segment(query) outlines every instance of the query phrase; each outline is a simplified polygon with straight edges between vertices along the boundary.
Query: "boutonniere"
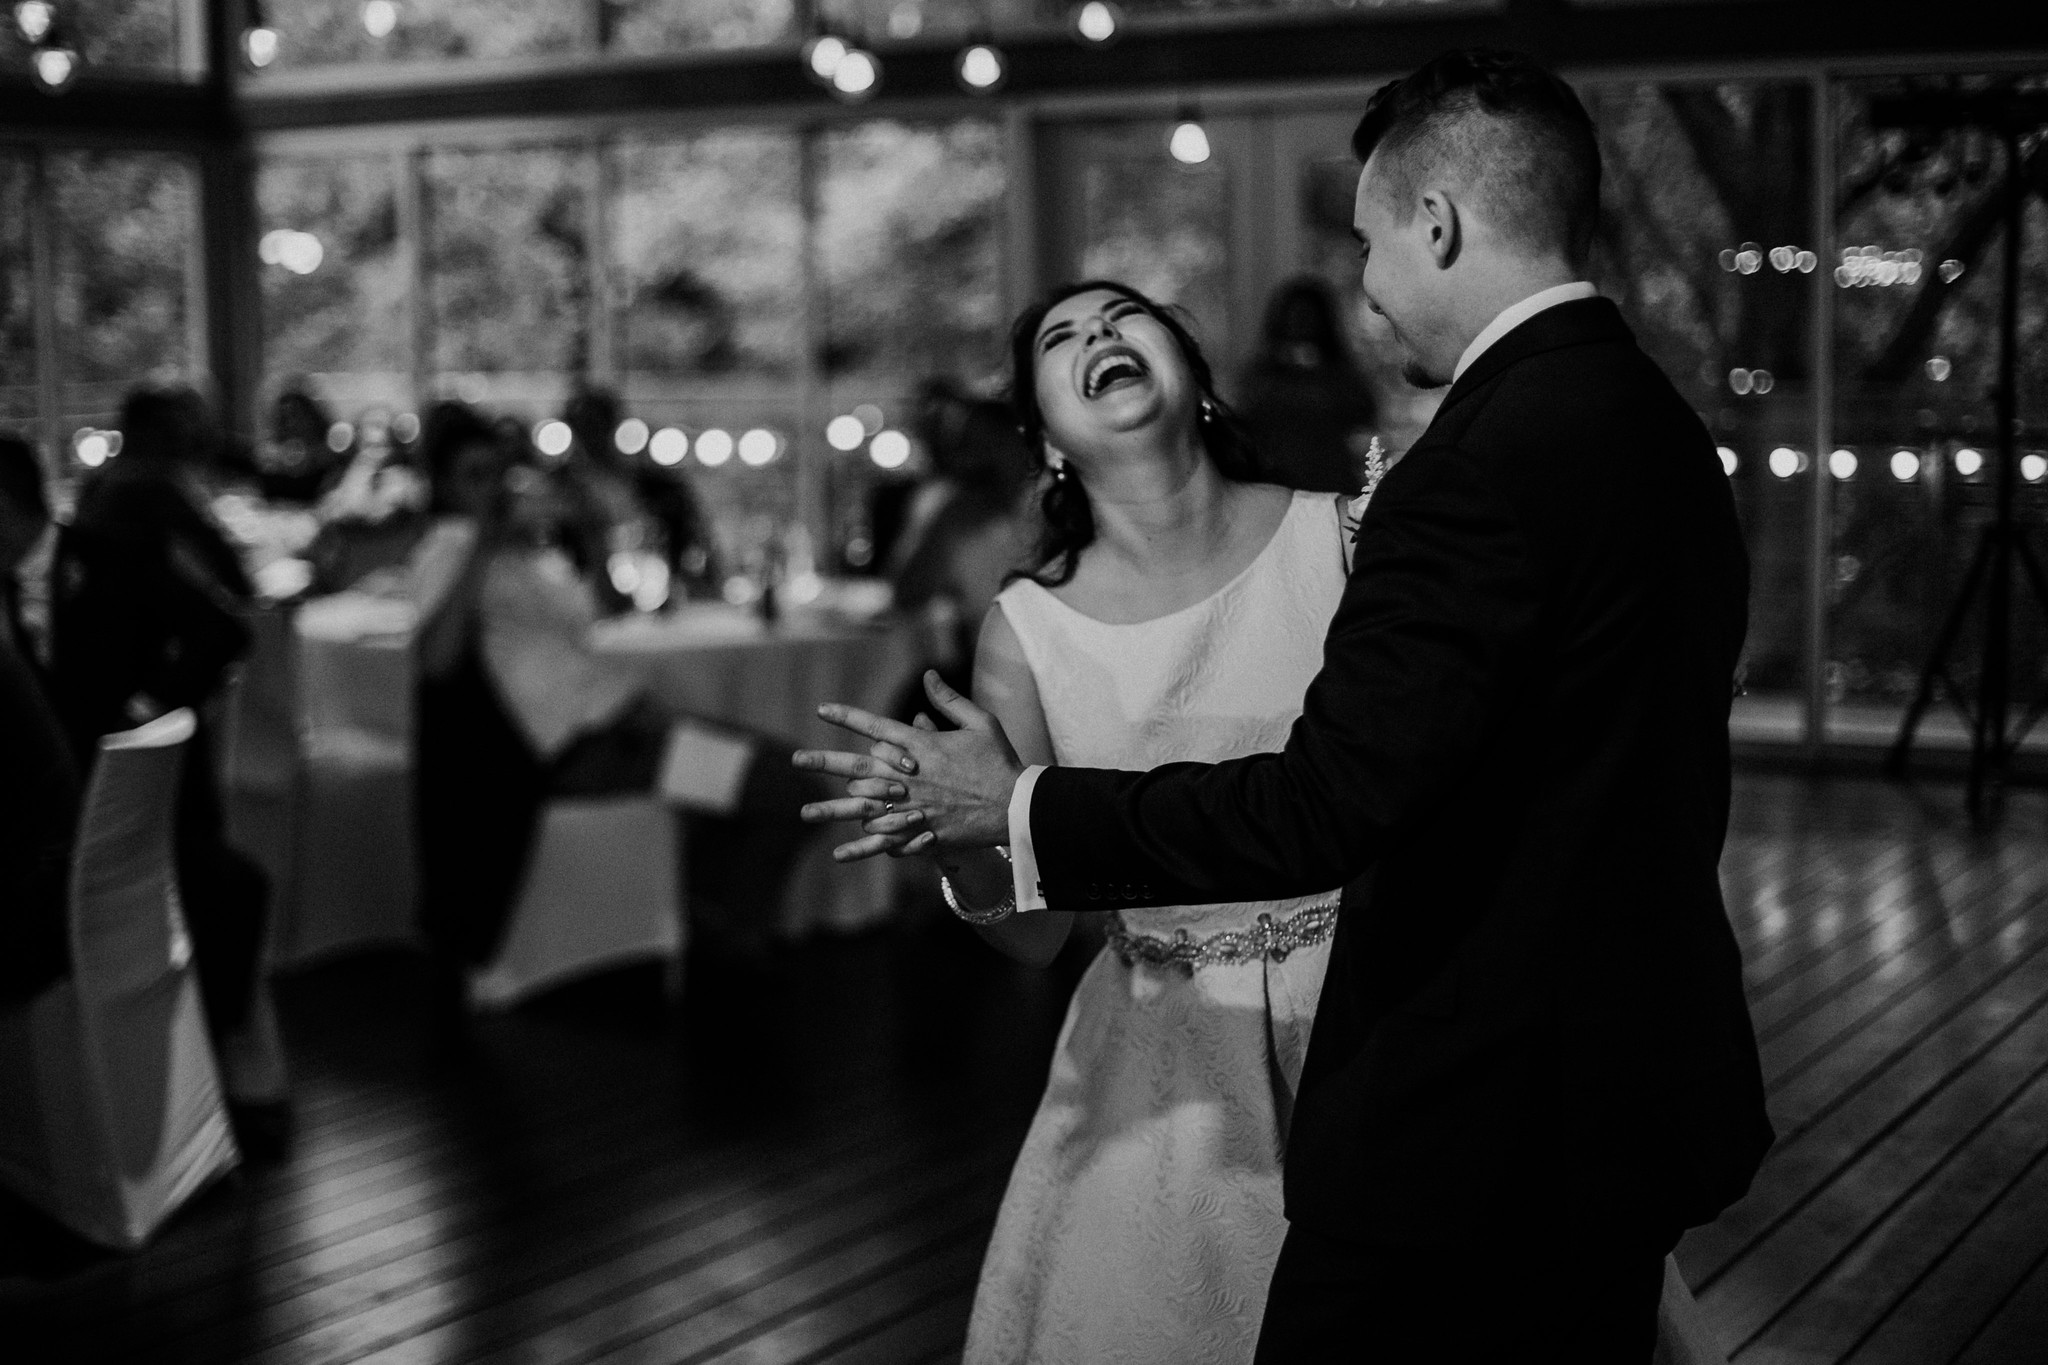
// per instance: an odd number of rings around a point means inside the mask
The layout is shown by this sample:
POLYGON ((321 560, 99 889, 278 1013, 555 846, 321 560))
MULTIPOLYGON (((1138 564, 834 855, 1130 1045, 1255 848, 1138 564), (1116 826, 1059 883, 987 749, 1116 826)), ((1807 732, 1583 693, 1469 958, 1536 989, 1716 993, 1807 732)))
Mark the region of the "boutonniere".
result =
POLYGON ((1345 519, 1350 528, 1350 541, 1355 544, 1370 499, 1389 467, 1386 451, 1379 437, 1375 435, 1371 439, 1363 459, 1364 482, 1360 492, 1345 503, 1345 519))

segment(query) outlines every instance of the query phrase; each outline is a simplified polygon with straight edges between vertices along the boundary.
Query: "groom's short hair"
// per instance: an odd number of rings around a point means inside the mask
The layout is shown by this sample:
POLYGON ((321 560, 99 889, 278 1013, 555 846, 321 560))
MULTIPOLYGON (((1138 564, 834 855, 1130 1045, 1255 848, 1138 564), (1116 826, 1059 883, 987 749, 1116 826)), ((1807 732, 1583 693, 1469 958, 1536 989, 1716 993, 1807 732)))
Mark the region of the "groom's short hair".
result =
POLYGON ((1561 250, 1572 263, 1582 265, 1590 251, 1598 216, 1601 172, 1598 142, 1590 116, 1572 87, 1528 58, 1511 52, 1473 49, 1444 53, 1405 78, 1385 84, 1371 98, 1351 140, 1361 166, 1378 151, 1381 160, 1376 173, 1400 214, 1409 215, 1430 171, 1446 172, 1487 204, 1487 220, 1508 238, 1534 250, 1561 250))

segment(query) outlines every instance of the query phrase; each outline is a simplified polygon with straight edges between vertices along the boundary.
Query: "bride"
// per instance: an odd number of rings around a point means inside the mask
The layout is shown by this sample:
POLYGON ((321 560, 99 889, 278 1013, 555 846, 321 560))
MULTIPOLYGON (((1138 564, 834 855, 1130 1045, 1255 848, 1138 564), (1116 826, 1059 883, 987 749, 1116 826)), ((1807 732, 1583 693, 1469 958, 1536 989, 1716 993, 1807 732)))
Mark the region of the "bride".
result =
MULTIPOLYGON (((1066 286, 1023 313, 1012 332, 1012 395, 1028 445, 1049 471, 1036 566, 1007 585, 983 622, 974 669, 976 700, 999 720, 1023 762, 1140 770, 1180 760, 1211 762, 1282 747, 1321 659, 1324 633, 1347 581, 1347 526, 1335 499, 1250 481, 1253 454, 1214 392, 1210 368, 1178 319, 1129 286, 1098 281, 1066 286)), ((1042 1101, 1015 1165, 979 1279, 964 1358, 966 1365, 1087 1362, 1250 1362, 1283 1235, 1281 1155, 1336 919, 1338 888, 1290 901, 1111 911, 1106 945, 1075 990, 1042 1101)), ((1011 868, 992 853, 945 863, 946 897, 966 919, 1010 896, 1011 868)), ((980 930, 997 948, 1034 965, 1048 962, 1065 942, 1073 915, 1049 912, 1005 918, 980 930)), ((1668 1270, 1663 1355, 1676 1362, 1719 1361, 1675 1272, 1668 1270)), ((884 777, 850 783, 853 800, 807 809, 807 818, 843 816, 904 794, 884 777)), ((932 700, 944 711, 953 694, 934 687, 932 700)))

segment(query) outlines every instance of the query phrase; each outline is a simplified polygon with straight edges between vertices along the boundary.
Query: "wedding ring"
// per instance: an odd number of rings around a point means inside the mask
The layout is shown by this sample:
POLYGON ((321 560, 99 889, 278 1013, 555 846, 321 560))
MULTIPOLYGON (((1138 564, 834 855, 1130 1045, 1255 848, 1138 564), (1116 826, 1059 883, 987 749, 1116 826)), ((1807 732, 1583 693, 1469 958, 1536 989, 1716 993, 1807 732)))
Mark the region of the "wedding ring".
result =
POLYGON ((888 801, 884 803, 884 814, 894 813, 896 807, 894 801, 888 801))

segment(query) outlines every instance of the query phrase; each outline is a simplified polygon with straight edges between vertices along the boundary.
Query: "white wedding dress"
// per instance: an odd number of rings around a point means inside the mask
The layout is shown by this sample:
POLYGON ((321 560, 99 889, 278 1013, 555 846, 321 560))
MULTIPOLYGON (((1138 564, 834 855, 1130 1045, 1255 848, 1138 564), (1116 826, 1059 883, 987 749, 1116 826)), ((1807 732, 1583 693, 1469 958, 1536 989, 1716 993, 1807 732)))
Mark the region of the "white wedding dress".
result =
MULTIPOLYGON (((1121 911, 1073 996, 1042 1100, 1010 1177, 976 1293, 962 1365, 1238 1365, 1252 1360, 1272 1270, 1284 1236, 1280 1155, 1328 957, 1337 892, 1298 900, 1121 911)), ((1034 672, 1057 763, 1138 771, 1174 761, 1215 761, 1282 748, 1322 659, 1323 638, 1346 581, 1344 533, 1330 495, 1298 493, 1274 537, 1248 569, 1205 601, 1142 624, 1106 624, 1080 614, 1031 581, 1013 582, 998 598, 1034 672)), ((1698 1316, 1675 1273, 1668 1270, 1664 1360, 1691 1365, 1721 1358, 1672 1347, 1671 1307, 1698 1316)))

